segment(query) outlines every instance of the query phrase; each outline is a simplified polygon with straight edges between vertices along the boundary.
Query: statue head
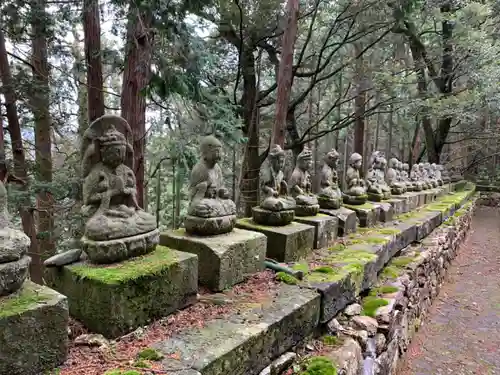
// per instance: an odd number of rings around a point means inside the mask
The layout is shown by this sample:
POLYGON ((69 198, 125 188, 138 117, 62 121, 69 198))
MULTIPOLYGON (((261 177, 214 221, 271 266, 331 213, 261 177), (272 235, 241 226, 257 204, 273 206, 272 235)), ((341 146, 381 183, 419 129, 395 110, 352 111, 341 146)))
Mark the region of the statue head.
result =
POLYGON ((380 164, 383 157, 383 153, 379 151, 374 151, 371 156, 370 159, 370 168, 377 169, 381 168, 380 164))
POLYGON ((396 169, 397 169, 398 165, 398 161, 399 162, 397 158, 391 158, 389 161, 389 168, 396 169))
POLYGON ((419 165, 420 164, 417 163, 413 164, 413 165, 411 169, 412 171, 417 172, 419 169, 419 165))
POLYGON ((112 168, 115 168, 124 163, 126 155, 127 147, 127 142, 125 136, 114 128, 114 126, 111 126, 106 133, 102 136, 98 138, 99 145, 100 149, 99 148, 102 163, 112 168))
POLYGON ((350 156, 349 161, 349 165, 354 168, 358 170, 361 169, 362 165, 362 156, 358 153, 354 153, 350 156))
POLYGON ((387 165, 387 161, 385 157, 380 157, 379 163, 379 167, 381 170, 385 170, 385 169, 387 165))
POLYGON ((200 144, 200 149, 202 157, 209 165, 214 165, 221 160, 222 143, 216 138, 211 135, 203 138, 200 144))
POLYGON ((269 152, 269 161, 273 170, 281 170, 284 168, 285 162, 285 153, 283 149, 278 145, 274 145, 269 152))
POLYGON ((305 146, 303 150, 297 157, 297 164, 300 169, 305 170, 309 170, 312 166, 312 153, 310 149, 306 147, 305 146))
POLYGON ((409 164, 407 163, 403 163, 403 170, 407 172, 409 171, 409 164))
POLYGON ((336 169, 339 158, 339 153, 334 149, 331 150, 331 151, 326 154, 324 160, 327 165, 333 169, 336 169))

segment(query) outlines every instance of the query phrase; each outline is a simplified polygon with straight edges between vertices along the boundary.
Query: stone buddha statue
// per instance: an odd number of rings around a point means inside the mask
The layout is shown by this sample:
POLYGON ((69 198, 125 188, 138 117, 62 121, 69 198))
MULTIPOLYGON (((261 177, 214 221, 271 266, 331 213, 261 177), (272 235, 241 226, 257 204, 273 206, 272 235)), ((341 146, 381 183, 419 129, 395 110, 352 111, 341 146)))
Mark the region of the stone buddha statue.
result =
POLYGON ((374 151, 370 159, 370 167, 367 173, 366 180, 367 191, 368 199, 371 201, 379 202, 390 197, 390 192, 391 191, 387 192, 388 188, 385 182, 385 159, 380 151, 374 151))
POLYGON ((424 185, 424 189, 431 189, 433 186, 426 169, 425 163, 419 163, 419 169, 424 185))
POLYGON ((317 197, 312 192, 312 187, 310 171, 312 164, 312 153, 310 149, 306 147, 304 147, 303 151, 298 155, 296 165, 290 177, 288 185, 289 191, 291 195, 296 201, 295 214, 298 216, 315 216, 319 211, 319 205, 317 197))
POLYGON ((132 132, 127 122, 123 118, 113 115, 105 115, 95 120, 85 132, 82 146, 83 198, 82 214, 88 218, 82 240, 83 249, 94 263, 109 263, 124 260, 131 257, 145 254, 153 250, 159 241, 159 233, 156 227, 156 221, 154 216, 146 212, 138 206, 136 181, 133 169, 134 157, 131 142, 132 132))
POLYGON ((403 163, 402 167, 401 176, 402 174, 402 179, 406 187, 407 192, 408 191, 412 191, 414 190, 414 186, 409 177, 409 164, 407 163, 403 163))
POLYGON ((21 288, 28 275, 31 258, 27 255, 31 242, 29 237, 22 231, 16 228, 11 222, 7 208, 7 192, 4 183, 0 179, 0 297, 6 296, 15 292, 21 288))
POLYGON ((195 165, 192 170, 190 176, 189 190, 190 202, 184 224, 186 232, 203 236, 223 234, 232 231, 236 223, 236 204, 230 199, 228 190, 225 188, 222 171, 218 162, 220 161, 222 152, 222 145, 220 141, 213 136, 205 136, 200 143, 200 150, 201 158, 195 165))
POLYGON ((384 194, 384 199, 390 199, 391 197, 391 189, 389 185, 387 184, 386 177, 387 161, 385 157, 381 157, 380 160, 380 167, 377 174, 378 176, 379 183, 384 194))
POLYGON ((402 162, 398 160, 397 166, 396 170, 397 180, 401 185, 402 186, 404 191, 403 193, 405 193, 407 192, 407 188, 403 175, 403 171, 404 171, 402 162))
POLYGON ((424 188, 424 184, 422 180, 421 181, 421 177, 419 169, 419 164, 415 163, 417 164, 413 164, 413 165, 410 172, 410 179, 413 185, 413 191, 422 191, 424 188))
POLYGON ((259 224, 279 226, 287 225, 294 220, 296 203, 294 199, 288 195, 288 185, 284 179, 283 168, 285 164, 285 151, 278 145, 274 145, 268 155, 266 163, 261 170, 260 183, 260 197, 261 201, 259 207, 254 207, 252 211, 253 220, 259 224))
POLYGON ((387 182, 391 189, 391 193, 394 195, 399 195, 404 194, 405 190, 405 186, 401 183, 400 178, 398 175, 398 166, 399 162, 397 158, 391 158, 389 161, 389 165, 388 170, 386 176, 387 182))
POLYGON ((438 166, 441 173, 441 177, 443 181, 444 184, 447 184, 451 182, 451 177, 449 172, 443 165, 439 164, 438 166))
POLYGON ((326 154, 320 175, 320 190, 318 195, 318 199, 320 207, 326 209, 339 209, 342 202, 342 194, 339 188, 338 183, 337 165, 339 158, 339 153, 334 149, 326 154))
POLYGON ((431 166, 432 173, 434 178, 437 182, 438 186, 442 186, 443 184, 443 182, 441 176, 441 172, 439 169, 437 164, 436 163, 432 163, 431 166))
POLYGON ((360 176, 360 171, 362 167, 362 156, 357 153, 353 153, 349 159, 349 166, 346 173, 346 184, 347 188, 343 195, 344 202, 347 204, 358 205, 362 205, 367 201, 368 197, 366 191, 366 187, 365 182, 360 176))
POLYGON ((426 170, 429 180, 433 188, 435 188, 439 186, 438 182, 435 176, 435 173, 434 169, 430 163, 425 163, 424 166, 426 170))

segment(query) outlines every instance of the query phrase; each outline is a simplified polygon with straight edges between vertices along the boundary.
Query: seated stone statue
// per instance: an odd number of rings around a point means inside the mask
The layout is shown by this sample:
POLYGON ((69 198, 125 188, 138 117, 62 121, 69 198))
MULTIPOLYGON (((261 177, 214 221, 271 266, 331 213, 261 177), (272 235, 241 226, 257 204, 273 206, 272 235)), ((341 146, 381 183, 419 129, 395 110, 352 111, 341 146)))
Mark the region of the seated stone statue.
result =
POLYGON ((425 163, 420 163, 419 165, 419 169, 424 186, 424 190, 431 189, 433 186, 426 169, 425 163))
POLYGON ((318 199, 320 207, 326 209, 339 209, 342 201, 342 194, 339 188, 338 183, 337 165, 339 158, 338 152, 334 149, 326 154, 320 176, 320 190, 318 195, 318 199))
POLYGON ((381 157, 380 160, 380 167, 377 172, 379 183, 381 187, 382 191, 384 195, 384 199, 390 199, 392 194, 390 186, 387 184, 386 177, 387 161, 385 157, 381 157))
POLYGON ((16 228, 10 220, 7 208, 7 192, 2 180, 0 180, 0 239, 1 243, 0 250, 0 297, 6 296, 15 292, 21 288, 29 273, 29 266, 31 262, 31 257, 27 255, 31 242, 30 238, 22 231, 16 228))
POLYGON ((424 188, 424 184, 421 178, 419 167, 419 164, 413 164, 410 174, 410 179, 413 184, 413 191, 422 191, 424 188))
POLYGON ((441 176, 441 172, 437 164, 433 163, 431 165, 431 169, 434 177, 437 182, 438 186, 442 186, 443 184, 443 182, 441 176))
POLYGON ((384 168, 383 159, 384 159, 382 155, 379 151, 375 151, 372 155, 370 159, 370 167, 367 173, 366 180, 367 191, 368 199, 372 201, 378 202, 382 201, 385 197, 385 193, 382 185, 385 185, 385 181, 382 179, 385 173, 383 169, 384 168))
POLYGON ((396 169, 397 180, 401 185, 403 188, 403 193, 406 193, 407 191, 406 183, 405 182, 403 176, 403 164, 402 162, 398 160, 397 166, 396 169))
POLYGON ((201 159, 196 163, 191 172, 189 189, 190 197, 190 202, 184 224, 187 232, 204 236, 209 235, 216 235, 231 232, 236 224, 236 207, 234 202, 230 199, 228 190, 224 187, 223 175, 222 171, 218 163, 221 159, 222 145, 218 139, 213 136, 207 136, 202 139, 200 146, 201 159))
POLYGON ((253 207, 252 212, 253 220, 257 223, 267 225, 280 226, 289 224, 294 219, 296 203, 294 199, 288 195, 288 185, 284 179, 284 175, 282 170, 285 164, 285 153, 279 145, 275 145, 270 151, 265 166, 261 169, 260 184, 261 189, 260 194, 261 202, 259 207, 253 207))
POLYGON ((389 164, 386 176, 388 185, 389 185, 391 189, 391 193, 394 195, 399 195, 404 194, 405 190, 403 184, 399 181, 397 171, 397 169, 399 161, 395 158, 391 158, 389 161, 389 164))
POLYGON ((315 216, 319 211, 319 206, 317 197, 312 192, 312 187, 310 169, 312 166, 312 153, 306 146, 301 153, 297 157, 297 162, 289 181, 288 185, 290 193, 296 202, 295 213, 298 216, 315 216))
POLYGON ((441 173, 441 177, 443 181, 444 184, 447 184, 451 182, 451 177, 449 172, 443 165, 439 164, 440 171, 441 173))
POLYGON ((406 187, 406 190, 409 191, 414 191, 414 185, 411 181, 409 177, 409 164, 407 163, 403 163, 401 175, 402 175, 402 179, 406 187))
POLYGON ((349 159, 349 166, 346 173, 346 182, 347 188, 343 196, 344 202, 347 204, 360 205, 366 203, 368 197, 366 192, 366 188, 365 181, 360 178, 360 172, 362 165, 362 156, 357 153, 353 153, 349 159))

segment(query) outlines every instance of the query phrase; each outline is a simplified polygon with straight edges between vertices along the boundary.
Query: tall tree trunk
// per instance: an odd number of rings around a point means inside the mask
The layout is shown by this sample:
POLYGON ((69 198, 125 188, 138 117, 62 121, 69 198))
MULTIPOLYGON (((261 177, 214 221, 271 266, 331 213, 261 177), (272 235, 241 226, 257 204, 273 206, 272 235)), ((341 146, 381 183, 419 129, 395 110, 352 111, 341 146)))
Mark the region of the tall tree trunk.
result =
POLYGON ((100 21, 99 8, 99 0, 84 0, 83 17, 84 40, 88 91, 87 95, 88 99, 88 113, 89 123, 105 114, 104 104, 103 83, 101 55, 100 21))
POLYGON ((152 16, 150 10, 146 10, 139 12, 135 3, 131 3, 127 28, 127 41, 125 65, 121 98, 121 116, 126 119, 132 130, 134 140, 133 144, 134 154, 134 166, 137 185, 138 204, 144 208, 144 193, 145 163, 144 156, 146 129, 145 124, 146 100, 144 95, 142 95, 142 91, 148 84, 150 77, 150 68, 152 52, 152 36, 151 32, 152 16))
POLYGON ((37 194, 38 224, 38 235, 42 261, 55 254, 55 245, 53 237, 54 226, 53 209, 53 199, 49 187, 52 182, 52 163, 51 120, 49 109, 50 102, 49 71, 47 52, 47 45, 48 31, 45 25, 49 25, 45 0, 32 0, 32 19, 33 37, 32 44, 33 56, 32 60, 34 83, 33 95, 31 99, 35 122, 36 176, 38 181, 44 185, 37 194))
POLYGON ((11 140, 14 163, 14 175, 24 181, 20 188, 25 192, 19 205, 19 211, 21 218, 24 232, 29 236, 31 241, 29 254, 32 258, 32 262, 30 266, 30 272, 31 280, 39 284, 43 284, 43 274, 38 242, 36 234, 35 222, 30 204, 28 193, 27 178, 27 168, 24 151, 19 120, 17 112, 16 99, 5 43, 5 37, 0 27, 0 79, 3 83, 5 102, 8 124, 8 128, 11 140))
POLYGON ((389 121, 388 133, 386 149, 386 158, 388 159, 392 158, 392 142, 393 138, 394 122, 394 107, 393 103, 390 103, 389 108, 389 121))
POLYGON ((286 119, 292 83, 293 69, 293 57, 295 41, 297 32, 299 4, 299 0, 288 0, 287 5, 287 24, 283 35, 282 46, 281 60, 279 68, 276 103, 276 114, 272 138, 272 143, 277 144, 283 147, 285 140, 286 119))
MULTIPOLYGON (((357 93, 354 100, 355 110, 354 146, 354 152, 363 155, 364 151, 365 121, 365 107, 366 97, 363 60, 363 56, 359 56, 356 60, 355 67, 356 72, 355 76, 357 93)), ((358 42, 354 44, 355 56, 361 55, 362 49, 362 45, 358 42)))

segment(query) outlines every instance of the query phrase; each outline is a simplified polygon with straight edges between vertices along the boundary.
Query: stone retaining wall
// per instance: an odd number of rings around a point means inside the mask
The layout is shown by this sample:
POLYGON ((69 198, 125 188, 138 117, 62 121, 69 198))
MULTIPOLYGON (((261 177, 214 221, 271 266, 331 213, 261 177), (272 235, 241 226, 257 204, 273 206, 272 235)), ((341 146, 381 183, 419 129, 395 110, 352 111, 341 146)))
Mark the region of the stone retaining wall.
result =
POLYGON ((338 374, 369 374, 384 375, 395 374, 398 361, 407 349, 410 341, 425 317, 431 304, 438 294, 452 260, 456 257, 459 246, 464 240, 469 228, 476 204, 476 198, 473 198, 419 244, 410 246, 404 249, 399 256, 394 258, 380 274, 379 283, 365 296, 359 298, 357 302, 348 306, 332 320, 327 323, 328 333, 318 341, 322 347, 319 354, 329 359, 335 364, 338 374))

